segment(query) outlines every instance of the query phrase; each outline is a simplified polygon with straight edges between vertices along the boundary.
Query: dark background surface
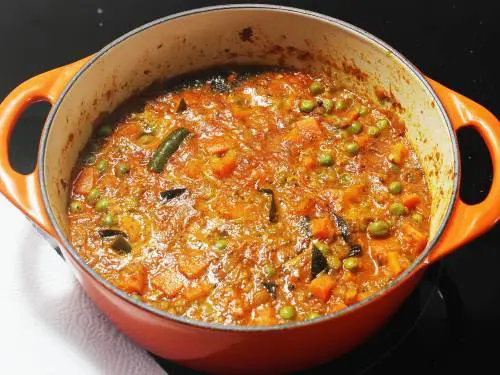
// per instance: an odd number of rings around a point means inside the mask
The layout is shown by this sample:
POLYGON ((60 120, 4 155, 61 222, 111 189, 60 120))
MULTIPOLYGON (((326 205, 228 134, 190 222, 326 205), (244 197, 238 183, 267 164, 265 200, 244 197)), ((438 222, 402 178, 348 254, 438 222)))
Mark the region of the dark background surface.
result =
MULTIPOLYGON (((431 2, 383 1, 268 1, 268 3, 296 6, 320 12, 347 21, 372 33, 400 51, 427 75, 482 104, 498 116, 500 111, 498 88, 500 1, 437 1, 431 2)), ((6 96, 17 84, 34 75, 52 68, 72 62, 98 50, 118 36, 144 23, 172 13, 201 6, 231 3, 211 1, 166 1, 19 0, 0 2, 0 42, 3 52, 0 61, 0 97, 6 96)), ((464 304, 460 323, 461 333, 446 340, 437 340, 442 316, 428 317, 426 329, 414 332, 402 345, 403 349, 391 355, 384 365, 375 368, 371 373, 418 372, 436 373, 468 370, 498 372, 498 342, 500 334, 500 226, 445 259, 443 268, 464 304)), ((491 176, 490 163, 483 145, 474 132, 467 131, 459 136, 464 170, 462 196, 469 201, 478 201, 486 194, 491 176)), ((13 165, 25 173, 32 168, 39 133, 48 105, 39 104, 32 107, 24 116, 13 136, 11 157, 13 165)))

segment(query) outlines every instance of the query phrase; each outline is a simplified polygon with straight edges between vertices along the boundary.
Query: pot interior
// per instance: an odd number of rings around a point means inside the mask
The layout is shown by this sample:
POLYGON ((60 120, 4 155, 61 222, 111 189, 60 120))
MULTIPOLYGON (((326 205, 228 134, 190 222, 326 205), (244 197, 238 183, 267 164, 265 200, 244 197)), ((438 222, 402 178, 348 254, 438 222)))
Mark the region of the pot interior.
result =
POLYGON ((89 139, 93 128, 105 114, 112 111, 125 100, 153 83, 185 73, 218 65, 241 64, 277 65, 301 69, 327 71, 339 83, 380 104, 375 93, 383 91, 386 96, 383 106, 395 108, 407 125, 407 135, 419 155, 432 195, 432 216, 430 232, 431 240, 437 235, 453 198, 456 173, 453 139, 439 104, 435 102, 430 90, 414 70, 395 53, 352 26, 298 10, 264 7, 234 7, 219 9, 208 9, 174 16, 168 19, 156 21, 124 36, 103 49, 74 79, 54 109, 52 122, 48 131, 43 155, 44 181, 50 208, 61 230, 67 234, 66 212, 71 171, 79 154, 89 139))

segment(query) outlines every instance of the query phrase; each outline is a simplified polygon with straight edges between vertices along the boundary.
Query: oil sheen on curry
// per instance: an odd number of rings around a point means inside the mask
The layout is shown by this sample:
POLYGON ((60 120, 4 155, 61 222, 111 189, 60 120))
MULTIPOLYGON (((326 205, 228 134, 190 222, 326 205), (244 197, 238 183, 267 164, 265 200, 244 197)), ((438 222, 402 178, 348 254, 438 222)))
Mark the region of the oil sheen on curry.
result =
POLYGON ((91 267, 110 282, 135 298, 164 311, 207 322, 235 325, 270 325, 314 319, 347 307, 382 289, 409 266, 427 244, 431 199, 417 156, 405 137, 405 127, 395 114, 338 85, 326 75, 284 70, 262 69, 257 71, 236 70, 189 80, 141 96, 139 105, 130 105, 98 128, 74 170, 70 203, 68 209, 72 244, 91 267))

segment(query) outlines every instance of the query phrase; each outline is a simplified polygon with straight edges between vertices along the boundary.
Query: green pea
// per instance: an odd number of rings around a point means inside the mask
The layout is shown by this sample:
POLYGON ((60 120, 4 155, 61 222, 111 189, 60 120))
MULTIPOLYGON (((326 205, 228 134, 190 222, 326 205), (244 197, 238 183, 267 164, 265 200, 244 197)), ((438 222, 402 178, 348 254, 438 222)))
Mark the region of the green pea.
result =
POLYGON ((138 143, 142 145, 146 145, 152 142, 155 138, 153 135, 149 134, 144 134, 140 136, 138 140, 138 143))
POLYGON ((328 113, 333 109, 334 105, 334 103, 332 99, 328 99, 328 98, 326 99, 322 99, 322 105, 326 112, 327 113, 328 113))
POLYGON ((372 127, 369 127, 367 132, 369 136, 376 137, 380 135, 381 131, 378 127, 370 126, 372 127))
POLYGON ((361 116, 365 116, 369 111, 367 107, 365 106, 361 106, 358 111, 359 115, 361 116))
POLYGON ((338 127, 339 123, 341 122, 339 117, 337 115, 329 114, 324 114, 325 119, 334 126, 337 127, 338 127))
POLYGON ((215 247, 220 250, 224 250, 227 246, 228 245, 228 241, 225 239, 220 239, 215 242, 215 247))
POLYGON ((205 316, 209 316, 213 314, 215 310, 214 306, 210 303, 208 302, 204 302, 201 306, 202 311, 205 316))
POLYGON ((102 224, 106 226, 112 226, 114 223, 114 218, 112 214, 110 213, 108 213, 108 214, 104 216, 102 220, 102 224))
POLYGON ((344 130, 341 130, 340 135, 341 133, 341 138, 344 139, 348 139, 350 135, 350 134, 346 129, 342 129, 344 130))
POLYGON ((389 208, 390 213, 395 216, 401 216, 405 214, 406 208, 402 203, 396 202, 394 203, 392 203, 389 208))
POLYGON ((353 271, 359 268, 359 259, 355 257, 348 257, 343 260, 343 266, 346 270, 353 271))
POLYGON ((108 209, 109 203, 108 199, 104 198, 99 200, 98 200, 95 205, 95 209, 98 211, 105 211, 108 209))
POLYGON ((345 109, 346 107, 346 103, 342 100, 337 100, 335 104, 335 108, 337 111, 341 111, 345 109))
POLYGON ((312 95, 317 95, 322 93, 323 91, 324 93, 324 88, 322 84, 320 82, 316 81, 315 81, 310 85, 309 90, 312 95))
POLYGON ((359 151, 360 147, 359 146, 356 142, 352 142, 347 144, 346 147, 347 152, 351 155, 356 155, 359 151))
POLYGON ((142 302, 143 300, 141 296, 136 294, 132 295, 131 297, 138 302, 142 302))
POLYGON ((355 121, 347 128, 347 131, 352 134, 359 134, 362 130, 362 126, 359 122, 355 121))
POLYGON ((318 161, 320 165, 325 166, 330 166, 333 164, 333 160, 330 154, 320 154, 318 158, 318 161))
POLYGON ((324 254, 322 255, 327 255, 329 251, 329 246, 326 244, 318 241, 314 241, 313 245, 319 250, 324 254))
POLYGON ((375 221, 370 223, 367 228, 367 230, 370 234, 371 235, 375 237, 382 237, 386 236, 389 232, 389 225, 386 221, 380 220, 379 221, 375 221))
POLYGON ((401 169, 402 168, 397 165, 392 163, 391 163, 389 167, 389 168, 392 173, 400 173, 401 169))
POLYGON ((97 134, 100 137, 106 137, 112 134, 113 128, 110 124, 105 124, 98 129, 97 134))
POLYGON ((312 111, 313 111, 316 106, 316 101, 314 100, 310 100, 306 99, 301 101, 299 105, 299 109, 301 112, 308 113, 312 111))
POLYGON ((388 189, 391 194, 400 194, 402 190, 402 183, 398 181, 394 181, 390 183, 388 189))
POLYGON ((100 197, 100 193, 98 189, 93 187, 87 196, 86 200, 90 202, 94 202, 100 197))
POLYGON ((107 170, 109 164, 107 160, 102 160, 98 162, 96 166, 98 173, 102 174, 103 173, 107 170))
POLYGON ((77 201, 72 201, 70 205, 70 211, 73 213, 78 213, 83 211, 83 207, 82 203, 77 201))
POLYGON ((245 98, 239 95, 234 94, 230 94, 229 98, 231 102, 232 103, 236 104, 240 106, 244 104, 245 100, 245 98))
POLYGON ((416 213, 412 215, 412 220, 415 221, 415 222, 420 224, 423 220, 423 216, 421 214, 417 213, 416 213))
POLYGON ((332 255, 327 257, 327 263, 330 269, 336 270, 340 268, 341 267, 341 263, 340 259, 336 256, 335 256, 332 255))
POLYGON ((389 121, 386 119, 380 119, 376 122, 376 126, 380 129, 382 130, 387 128, 389 125, 389 121))
POLYGON ((346 99, 350 99, 350 100, 354 99, 354 95, 353 93, 348 91, 348 92, 345 93, 344 96, 346 99))
POLYGON ((296 310, 294 306, 290 305, 286 305, 286 306, 281 307, 279 311, 279 314, 282 319, 289 320, 294 319, 296 315, 296 310))
POLYGON ((311 320, 321 317, 321 314, 320 314, 316 312, 312 312, 307 315, 307 320, 311 320))
POLYGON ((130 168, 130 166, 126 163, 119 163, 117 166, 116 170, 118 175, 123 176, 129 172, 130 168))
POLYGON ((265 266, 263 270, 266 276, 269 277, 273 277, 277 272, 274 266, 270 264, 269 264, 265 266))

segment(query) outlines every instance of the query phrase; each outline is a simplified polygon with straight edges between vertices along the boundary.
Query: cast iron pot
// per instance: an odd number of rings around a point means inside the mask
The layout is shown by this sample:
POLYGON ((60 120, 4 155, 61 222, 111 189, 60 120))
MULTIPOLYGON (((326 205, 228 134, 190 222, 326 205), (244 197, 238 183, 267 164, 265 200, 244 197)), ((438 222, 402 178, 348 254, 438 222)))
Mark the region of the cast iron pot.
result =
POLYGON ((265 5, 238 5, 203 8, 166 17, 140 27, 114 41, 96 54, 75 63, 39 75, 21 84, 0 105, 0 191, 59 245, 65 258, 85 290, 99 308, 124 332, 139 345, 160 356, 199 370, 230 373, 272 373, 296 370, 328 361, 352 349, 370 336, 387 321, 416 286, 427 266, 492 227, 500 218, 500 126, 496 117, 479 105, 425 77, 404 57, 379 39, 347 23, 322 15, 297 9, 265 5), (382 291, 346 309, 313 321, 266 327, 226 326, 201 322, 163 312, 134 300, 99 276, 81 259, 69 242, 66 212, 70 174, 78 155, 91 135, 95 121, 128 98, 154 82, 188 72, 223 64, 251 64, 284 65, 301 69, 328 71, 337 80, 377 102, 383 97, 386 106, 393 106, 407 125, 407 135, 419 154, 432 193, 432 216, 429 242, 425 250, 410 267, 382 291), (458 149, 455 131, 468 124, 476 128, 486 142, 493 161, 494 173, 491 191, 482 203, 472 206, 462 203, 457 194, 460 174, 458 149), (41 137, 37 168, 31 175, 20 175, 12 169, 8 160, 8 142, 19 115, 32 103, 41 99, 53 105, 41 137))

